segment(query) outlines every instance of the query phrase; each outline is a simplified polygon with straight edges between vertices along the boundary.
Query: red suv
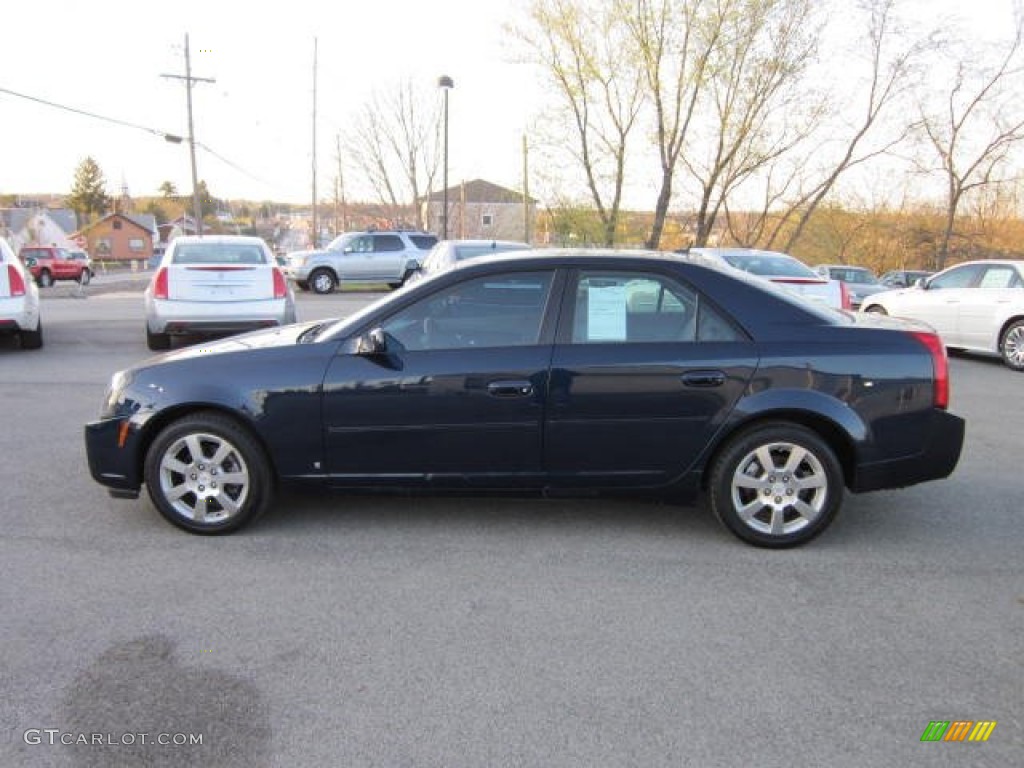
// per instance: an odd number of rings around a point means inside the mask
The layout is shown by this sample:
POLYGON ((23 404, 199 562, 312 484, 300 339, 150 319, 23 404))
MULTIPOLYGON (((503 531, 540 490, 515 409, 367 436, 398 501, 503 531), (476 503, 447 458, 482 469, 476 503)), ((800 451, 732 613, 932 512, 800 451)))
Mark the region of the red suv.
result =
POLYGON ((26 266, 37 283, 43 287, 48 287, 58 280, 71 280, 86 284, 91 280, 91 272, 87 261, 73 258, 69 250, 54 246, 23 246, 19 253, 19 258, 26 266))

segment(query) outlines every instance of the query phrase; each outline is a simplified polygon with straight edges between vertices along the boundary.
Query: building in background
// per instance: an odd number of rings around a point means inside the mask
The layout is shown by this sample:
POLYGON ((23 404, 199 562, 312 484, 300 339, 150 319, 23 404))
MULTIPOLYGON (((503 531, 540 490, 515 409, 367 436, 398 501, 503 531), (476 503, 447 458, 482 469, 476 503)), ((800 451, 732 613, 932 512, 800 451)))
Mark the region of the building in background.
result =
MULTIPOLYGON (((494 239, 523 241, 527 236, 525 229, 526 221, 530 223, 530 239, 534 240, 537 200, 523 194, 477 178, 449 188, 447 194, 449 211, 447 231, 450 239, 494 239)), ((441 232, 443 221, 444 189, 418 200, 427 228, 435 232, 441 232)))

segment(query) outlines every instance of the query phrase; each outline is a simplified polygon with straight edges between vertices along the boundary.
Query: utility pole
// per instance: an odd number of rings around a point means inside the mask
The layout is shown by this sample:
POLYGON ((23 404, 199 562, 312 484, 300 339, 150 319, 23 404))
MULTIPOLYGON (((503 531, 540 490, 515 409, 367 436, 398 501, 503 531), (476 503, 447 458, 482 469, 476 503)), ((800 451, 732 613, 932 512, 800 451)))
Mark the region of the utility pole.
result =
POLYGON ((523 170, 523 204, 524 226, 524 242, 530 243, 530 214, 529 191, 528 158, 528 145, 526 133, 522 138, 523 170))
POLYGON ((343 166, 341 152, 341 139, 340 134, 336 134, 336 139, 338 191, 340 198, 340 224, 339 233, 348 231, 347 203, 343 172, 343 166))
POLYGON ((185 76, 170 74, 165 74, 161 76, 173 79, 185 80, 186 85, 188 125, 188 138, 190 150, 192 184, 193 192, 193 212, 196 222, 196 231, 199 236, 203 235, 202 220, 202 209, 199 195, 195 148, 195 141, 193 123, 192 90, 192 82, 200 82, 215 83, 215 79, 209 78, 193 77, 191 73, 189 37, 186 32, 185 39, 185 54, 186 72, 185 76))
POLYGON ((317 212, 317 125, 317 38, 314 36, 313 79, 312 140, 312 248, 316 250, 319 246, 317 212))

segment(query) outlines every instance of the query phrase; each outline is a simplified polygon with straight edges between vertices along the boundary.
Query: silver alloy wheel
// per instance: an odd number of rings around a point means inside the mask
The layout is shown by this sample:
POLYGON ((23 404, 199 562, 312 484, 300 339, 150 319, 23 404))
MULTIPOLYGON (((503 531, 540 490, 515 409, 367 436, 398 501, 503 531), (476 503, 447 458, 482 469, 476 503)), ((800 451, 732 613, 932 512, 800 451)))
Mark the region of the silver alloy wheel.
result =
POLYGON ((731 480, 731 495, 733 507, 742 522, 753 530, 774 536, 782 536, 796 532, 810 525, 822 514, 829 492, 828 479, 824 466, 814 454, 802 446, 787 442, 773 442, 762 445, 751 451, 739 462, 731 480))
POLYGON ((174 441, 161 456, 159 467, 160 492, 176 513, 189 520, 199 523, 219 523, 234 517, 244 506, 250 491, 251 480, 248 468, 239 450, 223 437, 208 433, 191 433, 174 441))
POLYGON ((1024 368, 1024 324, 1018 323, 1010 328, 1004 336, 1002 343, 1002 353, 1007 364, 1014 368, 1019 369, 1024 368))
POLYGON ((330 274, 322 270, 315 273, 311 282, 311 286, 316 293, 321 294, 331 293, 334 288, 334 281, 330 274))

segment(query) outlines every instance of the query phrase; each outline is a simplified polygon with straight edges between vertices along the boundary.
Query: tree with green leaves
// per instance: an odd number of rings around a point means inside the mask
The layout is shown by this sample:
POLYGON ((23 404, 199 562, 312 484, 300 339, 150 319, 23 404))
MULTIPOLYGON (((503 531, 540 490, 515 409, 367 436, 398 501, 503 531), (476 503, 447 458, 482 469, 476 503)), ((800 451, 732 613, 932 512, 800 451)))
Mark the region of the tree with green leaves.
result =
POLYGON ((165 199, 173 199, 177 194, 177 188, 175 184, 169 180, 165 180, 159 187, 158 190, 165 199))
POLYGON ((109 207, 112 201, 105 191, 106 181, 102 171, 94 159, 90 155, 80 163, 75 172, 74 181, 70 197, 66 201, 67 205, 88 220, 95 216, 102 215, 109 207))

